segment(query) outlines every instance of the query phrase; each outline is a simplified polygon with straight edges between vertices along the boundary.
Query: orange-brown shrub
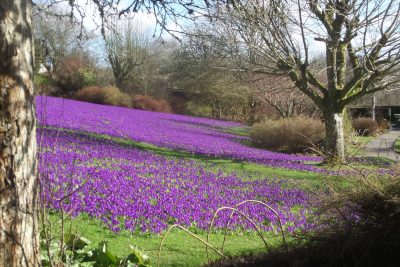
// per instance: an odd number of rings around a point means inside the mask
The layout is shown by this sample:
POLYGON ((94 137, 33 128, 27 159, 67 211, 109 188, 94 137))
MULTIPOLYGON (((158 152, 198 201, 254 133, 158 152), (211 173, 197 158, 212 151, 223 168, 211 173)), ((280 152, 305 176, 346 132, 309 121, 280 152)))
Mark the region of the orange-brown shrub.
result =
POLYGON ((379 128, 379 124, 371 118, 362 117, 354 120, 353 119, 352 125, 354 129, 359 135, 366 136, 374 134, 379 128))
POLYGON ((135 108, 144 110, 162 112, 167 113, 171 113, 172 109, 170 105, 167 101, 153 98, 153 97, 145 95, 136 95, 132 97, 132 107, 135 108))
POLYGON ((88 102, 99 104, 105 104, 105 96, 102 88, 98 86, 89 86, 83 88, 78 91, 76 96, 77 98, 78 99, 83 101, 88 102))
POLYGON ((111 86, 103 88, 96 86, 91 86, 83 88, 77 92, 77 99, 88 102, 100 104, 111 105, 116 106, 131 107, 130 95, 123 93, 116 87, 111 86))
POLYGON ((250 132, 250 137, 252 141, 256 146, 263 147, 268 149, 289 152, 303 152, 313 144, 319 144, 325 136, 325 128, 323 123, 319 120, 306 117, 293 117, 291 118, 287 118, 276 120, 266 120, 262 122, 254 124, 250 132))

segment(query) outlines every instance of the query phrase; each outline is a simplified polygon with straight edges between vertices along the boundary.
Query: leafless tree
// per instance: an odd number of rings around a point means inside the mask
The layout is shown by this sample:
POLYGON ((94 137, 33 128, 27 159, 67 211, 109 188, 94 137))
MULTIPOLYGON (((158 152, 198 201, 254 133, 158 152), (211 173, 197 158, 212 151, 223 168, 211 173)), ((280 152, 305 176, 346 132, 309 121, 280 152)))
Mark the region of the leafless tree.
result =
POLYGON ((250 0, 246 1, 235 1, 222 5, 218 3, 214 5, 209 16, 214 19, 217 31, 220 31, 227 45, 226 52, 240 57, 240 68, 259 74, 278 75, 287 75, 294 83, 297 89, 309 97, 322 110, 326 129, 326 150, 329 158, 344 158, 343 111, 346 105, 363 96, 398 84, 399 80, 395 73, 396 67, 400 62, 400 3, 395 0, 277 0, 263 1, 250 0), (324 53, 325 65, 323 69, 314 68, 311 63, 315 55, 321 51, 324 53))
POLYGON ((36 126, 33 83, 33 67, 34 61, 32 31, 32 3, 41 12, 45 12, 54 5, 64 3, 64 9, 69 7, 70 12, 61 16, 77 17, 81 19, 87 16, 87 5, 80 5, 80 3, 89 3, 96 7, 97 15, 102 19, 99 27, 103 29, 104 22, 108 15, 121 15, 147 10, 155 15, 159 24, 164 25, 176 15, 174 7, 177 3, 181 5, 180 13, 189 15, 190 6, 195 4, 191 1, 174 2, 149 0, 145 1, 134 0, 125 2, 126 6, 117 6, 122 2, 118 0, 109 1, 90 0, 86 1, 54 0, 0 0, 0 7, 0 266, 18 267, 23 266, 40 266, 37 206, 37 193, 38 183, 36 173, 36 155, 37 151, 36 134, 36 126))
POLYGON ((143 65, 149 55, 150 38, 149 33, 145 26, 138 22, 133 22, 130 20, 119 20, 115 22, 115 27, 113 27, 108 30, 104 31, 103 38, 105 44, 108 62, 110 63, 114 76, 117 87, 126 92, 129 91, 128 84, 129 80, 132 80, 134 76, 138 71, 139 67, 143 65))
POLYGON ((261 101, 271 106, 278 113, 280 117, 284 118, 296 116, 301 116, 314 117, 319 115, 318 108, 305 94, 298 90, 297 91, 294 84, 289 77, 283 76, 263 75, 256 77, 260 75, 254 75, 250 84, 255 90, 255 96, 261 101))
POLYGON ((84 46, 84 39, 79 38, 80 30, 79 24, 75 21, 71 21, 68 17, 62 16, 56 16, 52 14, 62 14, 63 11, 53 8, 46 12, 41 12, 37 10, 34 10, 33 19, 33 33, 35 44, 35 62, 38 64, 43 64, 51 75, 53 71, 62 59, 73 51, 79 50, 82 44, 84 46))

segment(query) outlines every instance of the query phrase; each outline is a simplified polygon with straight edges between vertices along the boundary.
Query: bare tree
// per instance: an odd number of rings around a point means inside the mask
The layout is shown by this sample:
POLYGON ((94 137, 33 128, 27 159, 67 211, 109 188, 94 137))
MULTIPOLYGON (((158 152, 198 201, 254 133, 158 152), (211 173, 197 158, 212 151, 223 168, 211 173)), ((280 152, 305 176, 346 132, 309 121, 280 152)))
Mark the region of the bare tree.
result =
POLYGON ((305 94, 298 90, 296 88, 294 84, 289 77, 285 76, 261 75, 261 77, 257 77, 258 75, 254 75, 255 77, 252 77, 251 84, 255 91, 255 96, 261 101, 271 106, 278 113, 280 117, 284 118, 296 116, 301 116, 314 117, 319 115, 317 106, 305 94))
POLYGON ((121 21, 115 23, 115 27, 110 28, 110 30, 104 31, 103 38, 105 43, 108 62, 110 63, 114 76, 117 87, 126 92, 128 91, 128 83, 135 75, 139 67, 143 65, 149 53, 150 38, 149 33, 144 26, 138 22, 135 23, 130 20, 121 21))
MULTIPOLYGON (((33 63, 34 65, 32 30, 32 4, 36 5, 41 12, 58 3, 64 3, 66 7, 70 7, 70 17, 77 16, 81 19, 86 17, 86 5, 80 6, 81 1, 74 1, 38 0, 37 2, 46 4, 45 6, 36 4, 30 0, 0 0, 0 7, 0 266, 40 266, 37 217, 37 187, 38 183, 36 173, 36 125, 34 103, 33 80, 33 63)), ((104 1, 92 0, 87 2, 95 5, 98 11, 97 15, 104 21, 106 13, 120 15, 141 10, 150 10, 157 17, 158 23, 165 25, 168 16, 173 14, 173 3, 161 1, 143 1, 131 0, 126 7, 119 10, 115 7, 120 1, 104 1)), ((192 2, 188 1, 181 10, 188 10, 192 2)))
POLYGON ((47 69, 50 74, 53 74, 53 70, 57 67, 60 62, 66 55, 70 54, 74 51, 80 50, 80 46, 85 46, 83 38, 79 37, 81 33, 79 23, 73 21, 59 10, 54 7, 45 12, 40 12, 40 10, 34 10, 33 19, 33 35, 35 43, 35 62, 38 64, 43 64, 47 69))
POLYGON ((192 32, 191 35, 186 37, 181 47, 174 52, 171 58, 171 62, 169 67, 170 75, 171 87, 193 95, 190 101, 193 111, 197 107, 205 113, 202 114, 198 113, 194 115, 202 115, 220 118, 248 121, 250 116, 250 102, 252 101, 249 86, 236 76, 237 73, 225 68, 219 67, 225 65, 217 50, 220 44, 210 36, 206 36, 200 32, 192 32))
POLYGON ((240 57, 240 67, 258 74, 279 75, 285 74, 293 81, 297 89, 309 97, 322 110, 326 129, 326 149, 329 158, 344 159, 343 112, 346 105, 363 96, 398 84, 399 80, 395 73, 396 67, 400 62, 400 2, 393 0, 320 0, 278 0, 264 1, 251 0, 232 2, 226 5, 215 4, 210 15, 217 20, 217 31, 223 32, 223 36, 228 47, 227 51, 240 57), (310 64, 319 49, 324 51, 325 69, 317 69, 310 64))

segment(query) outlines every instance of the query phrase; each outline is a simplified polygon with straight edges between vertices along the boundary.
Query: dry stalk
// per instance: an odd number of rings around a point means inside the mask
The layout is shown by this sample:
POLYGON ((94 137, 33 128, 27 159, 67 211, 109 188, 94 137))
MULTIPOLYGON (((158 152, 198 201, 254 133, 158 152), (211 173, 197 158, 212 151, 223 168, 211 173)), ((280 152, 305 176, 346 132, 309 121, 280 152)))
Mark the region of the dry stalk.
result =
MULTIPOLYGON (((246 215, 242 212, 237 209, 238 208, 226 207, 221 207, 215 212, 213 217, 210 223, 209 229, 207 233, 207 242, 209 242, 209 235, 211 231, 216 218, 217 218, 219 212, 223 210, 230 210, 233 212, 230 214, 234 215, 232 213, 236 212, 239 214, 252 224, 256 230, 258 234, 262 240, 265 246, 266 246, 267 252, 269 252, 269 247, 264 237, 262 236, 261 231, 258 227, 253 220, 252 220, 246 215)), ((206 248, 206 253, 208 262, 210 262, 210 260, 207 247, 206 248)), ((225 238, 225 237, 226 233, 224 236, 224 240, 225 238)))
POLYGON ((167 236, 173 228, 177 228, 184 231, 184 232, 188 234, 194 238, 198 240, 208 247, 209 247, 222 257, 227 260, 231 262, 231 260, 216 248, 214 247, 206 241, 201 238, 193 233, 191 232, 187 229, 177 224, 175 224, 170 227, 169 227, 161 241, 157 258, 157 266, 159 267, 160 265, 160 256, 162 249, 163 244, 167 236))

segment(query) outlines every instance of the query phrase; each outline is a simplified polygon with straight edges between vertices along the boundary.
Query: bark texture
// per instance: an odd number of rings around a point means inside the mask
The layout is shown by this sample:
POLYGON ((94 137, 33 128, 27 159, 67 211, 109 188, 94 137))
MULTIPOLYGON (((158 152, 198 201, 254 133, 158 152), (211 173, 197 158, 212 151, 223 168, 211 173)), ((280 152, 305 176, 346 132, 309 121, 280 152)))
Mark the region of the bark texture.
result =
POLYGON ((31 0, 0 0, 0 7, 0 266, 39 266, 39 252, 37 210, 36 150, 36 133, 33 88, 33 58, 31 20, 31 0))
POLYGON ((335 113, 337 112, 328 112, 324 114, 325 121, 326 137, 326 153, 328 153, 327 158, 330 159, 337 159, 341 161, 345 161, 345 150, 344 137, 343 116, 343 112, 335 113))

